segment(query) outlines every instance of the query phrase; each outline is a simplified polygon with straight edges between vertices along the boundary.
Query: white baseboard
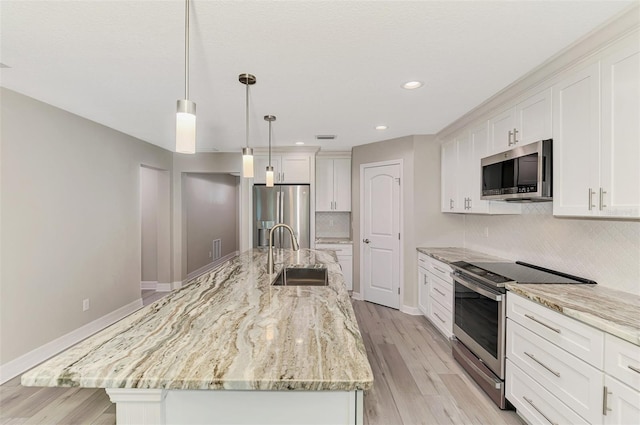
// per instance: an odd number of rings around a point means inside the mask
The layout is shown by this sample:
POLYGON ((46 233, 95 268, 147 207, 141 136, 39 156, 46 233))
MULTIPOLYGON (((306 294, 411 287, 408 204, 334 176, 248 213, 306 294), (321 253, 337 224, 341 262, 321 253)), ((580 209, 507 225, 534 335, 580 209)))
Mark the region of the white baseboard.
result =
POLYGON ((171 292, 173 289, 173 285, 170 283, 157 283, 156 288, 155 287, 156 292, 171 292))
POLYGON ((207 272, 221 264, 233 258, 238 255, 239 255, 239 251, 234 251, 224 256, 219 259, 212 262, 188 274, 185 282, 190 280, 203 274, 207 272))
POLYGON ((23 373, 53 356, 112 324, 134 312, 143 306, 143 300, 140 298, 118 309, 58 338, 43 345, 25 354, 0 366, 0 385, 11 379, 23 373))
POLYGON ((156 281, 141 281, 140 286, 142 291, 143 290, 156 290, 156 289, 158 282, 156 281))
POLYGON ((176 281, 172 283, 173 290, 177 290, 182 288, 183 286, 183 281, 176 281))
POLYGON ((363 301, 364 300, 362 294, 361 294, 357 292, 353 291, 351 295, 351 298, 355 300, 363 301))
POLYGON ((402 305, 400 309, 401 312, 411 315, 423 315, 423 313, 416 307, 412 307, 404 305, 402 305))

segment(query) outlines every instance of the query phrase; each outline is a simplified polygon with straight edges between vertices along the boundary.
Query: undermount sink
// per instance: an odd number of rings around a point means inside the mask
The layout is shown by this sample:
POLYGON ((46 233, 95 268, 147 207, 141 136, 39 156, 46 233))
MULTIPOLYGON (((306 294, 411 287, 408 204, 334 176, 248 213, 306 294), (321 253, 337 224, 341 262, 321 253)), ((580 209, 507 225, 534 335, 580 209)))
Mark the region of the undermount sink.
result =
POLYGON ((271 284, 274 286, 328 286, 328 273, 325 267, 320 268, 316 267, 284 267, 278 274, 271 284))

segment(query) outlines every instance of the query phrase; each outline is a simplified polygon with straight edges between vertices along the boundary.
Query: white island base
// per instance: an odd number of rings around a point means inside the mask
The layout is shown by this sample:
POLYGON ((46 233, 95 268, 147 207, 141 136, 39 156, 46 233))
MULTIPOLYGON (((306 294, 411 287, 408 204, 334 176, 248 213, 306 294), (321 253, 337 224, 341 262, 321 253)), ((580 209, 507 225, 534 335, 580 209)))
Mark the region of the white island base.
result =
POLYGON ((317 424, 334 425, 340 424, 363 425, 363 390, 341 391, 305 391, 297 390, 287 391, 227 390, 176 390, 109 388, 105 390, 116 405, 116 421, 118 425, 177 425, 260 424, 268 425, 272 424, 285 425, 317 424))

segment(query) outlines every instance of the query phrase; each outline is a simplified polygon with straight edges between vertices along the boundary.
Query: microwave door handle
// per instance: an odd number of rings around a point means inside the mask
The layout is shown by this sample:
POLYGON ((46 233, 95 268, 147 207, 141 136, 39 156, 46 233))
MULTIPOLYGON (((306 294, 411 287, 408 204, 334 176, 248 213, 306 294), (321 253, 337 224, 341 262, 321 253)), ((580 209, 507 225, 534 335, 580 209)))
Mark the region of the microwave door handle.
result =
POLYGON ((454 276, 454 281, 461 284, 467 288, 484 296, 494 301, 498 302, 502 301, 502 294, 495 293, 483 288, 478 285, 462 280, 454 276))

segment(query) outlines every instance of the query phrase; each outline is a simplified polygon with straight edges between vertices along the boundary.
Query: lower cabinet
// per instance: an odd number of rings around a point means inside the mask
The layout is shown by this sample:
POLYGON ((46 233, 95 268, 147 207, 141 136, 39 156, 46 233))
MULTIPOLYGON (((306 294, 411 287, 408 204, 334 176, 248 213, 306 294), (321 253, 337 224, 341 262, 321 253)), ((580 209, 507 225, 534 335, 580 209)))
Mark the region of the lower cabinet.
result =
POLYGON ((452 271, 449 265, 428 256, 422 253, 418 253, 418 307, 428 320, 445 336, 450 339, 453 334, 453 281, 449 274, 452 271))
POLYGON ((339 263, 341 267, 347 289, 348 290, 353 290, 353 251, 352 244, 348 243, 343 244, 316 244, 316 249, 329 250, 335 251, 339 263))
POLYGON ((573 424, 640 424, 640 347, 575 320, 509 291, 507 295, 507 324, 506 397, 514 406, 520 416, 530 423, 573 424))

